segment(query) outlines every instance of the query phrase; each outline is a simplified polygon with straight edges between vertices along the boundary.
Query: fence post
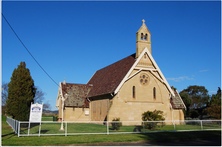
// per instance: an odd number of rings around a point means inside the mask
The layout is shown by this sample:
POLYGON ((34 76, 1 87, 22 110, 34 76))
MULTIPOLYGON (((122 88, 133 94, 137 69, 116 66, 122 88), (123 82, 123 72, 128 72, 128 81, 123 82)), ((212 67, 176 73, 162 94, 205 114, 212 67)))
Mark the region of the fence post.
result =
POLYGON ((14 120, 14 130, 16 134, 16 120, 14 120))
POLYGON ((19 122, 17 120, 17 135, 18 133, 18 126, 19 122))
POLYGON ((18 133, 18 120, 17 122, 17 135, 18 133))
POLYGON ((107 123, 107 135, 109 135, 109 131, 108 120, 107 123))
POLYGON ((143 123, 143 133, 145 133, 145 129, 144 120, 143 123))
POLYGON ((20 131, 20 121, 18 121, 18 138, 20 134, 19 135, 20 131))
POLYGON ((174 131, 176 131, 175 125, 175 121, 173 122, 174 126, 174 131))
MULTIPOLYGON (((15 120, 13 118, 13 123, 12 127, 15 132, 15 120)), ((16 135, 16 132, 15 133, 16 135)))
POLYGON ((201 121, 200 119, 201 123, 201 130, 203 131, 202 119, 201 121))
POLYGON ((28 132, 28 136, 29 136, 30 128, 30 122, 29 120, 28 132))
POLYGON ((40 121, 39 132, 39 136, 40 138, 41 128, 41 123, 40 121))
POLYGON ((67 123, 66 121, 65 132, 65 136, 67 136, 67 123))
POLYGON ((17 121, 16 119, 15 131, 17 134, 17 121))

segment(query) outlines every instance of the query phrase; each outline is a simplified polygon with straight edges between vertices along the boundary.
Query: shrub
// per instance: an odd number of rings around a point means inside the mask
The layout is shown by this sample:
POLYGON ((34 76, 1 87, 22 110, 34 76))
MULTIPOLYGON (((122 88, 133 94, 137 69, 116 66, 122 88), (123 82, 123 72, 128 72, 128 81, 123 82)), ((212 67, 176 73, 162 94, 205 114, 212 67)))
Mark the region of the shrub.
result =
MULTIPOLYGON (((163 111, 157 110, 153 110, 155 111, 148 111, 143 113, 142 116, 142 120, 145 121, 164 121, 165 119, 163 116, 163 111)), ((145 128, 147 129, 151 129, 149 130, 156 128, 158 123, 160 122, 145 122, 145 128)), ((164 126, 165 125, 163 122, 161 126, 164 126)))
POLYGON ((120 120, 120 118, 115 118, 111 121, 118 121, 120 122, 113 122, 111 123, 112 127, 112 130, 119 130, 122 125, 122 121, 121 123, 120 120))
POLYGON ((191 110, 191 118, 198 118, 199 114, 200 115, 197 111, 193 110, 192 112, 191 110))
POLYGON ((53 117, 53 121, 57 121, 58 118, 55 114, 53 117))

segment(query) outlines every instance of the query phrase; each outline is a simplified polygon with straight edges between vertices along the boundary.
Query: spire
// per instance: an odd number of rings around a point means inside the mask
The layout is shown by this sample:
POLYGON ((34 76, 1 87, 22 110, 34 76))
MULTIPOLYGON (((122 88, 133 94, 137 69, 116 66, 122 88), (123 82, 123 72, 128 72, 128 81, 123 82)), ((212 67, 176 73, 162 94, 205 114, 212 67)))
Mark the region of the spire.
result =
POLYGON ((151 34, 147 27, 145 23, 145 21, 143 18, 142 22, 143 22, 141 27, 140 28, 137 32, 136 35, 137 33, 136 48, 136 58, 139 57, 140 53, 147 47, 147 48, 150 52, 151 54, 151 34))

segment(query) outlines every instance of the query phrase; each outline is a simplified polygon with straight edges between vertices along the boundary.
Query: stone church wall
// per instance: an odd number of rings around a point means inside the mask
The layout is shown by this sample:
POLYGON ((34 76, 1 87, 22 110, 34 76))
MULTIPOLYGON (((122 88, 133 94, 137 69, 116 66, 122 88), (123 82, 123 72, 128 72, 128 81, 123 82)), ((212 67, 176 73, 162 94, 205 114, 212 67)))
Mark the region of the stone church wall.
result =
POLYGON ((79 108, 69 107, 65 107, 64 114, 64 121, 89 121, 89 115, 86 115, 85 112, 88 111, 89 113, 89 108, 79 108))
MULTIPOLYGON (((114 118, 119 117, 121 121, 142 121, 142 113, 143 113, 149 110, 149 111, 160 110, 164 112, 165 121, 166 120, 171 121, 172 119, 176 120, 180 119, 179 118, 183 119, 183 115, 179 110, 175 110, 173 119, 171 115, 172 113, 170 107, 170 94, 165 85, 159 80, 150 73, 150 71, 141 71, 134 76, 123 84, 123 85, 119 92, 113 99, 112 105, 109 112, 108 119, 110 121, 114 118), (147 76, 148 80, 146 84, 141 83, 140 79, 143 75, 147 76), (134 90, 135 90, 133 93, 133 86, 135 86, 134 90), (154 92, 154 86, 155 88, 155 95, 154 92), (179 116, 180 113, 180 117, 179 116)), ((136 70, 132 72, 136 74, 136 70)))

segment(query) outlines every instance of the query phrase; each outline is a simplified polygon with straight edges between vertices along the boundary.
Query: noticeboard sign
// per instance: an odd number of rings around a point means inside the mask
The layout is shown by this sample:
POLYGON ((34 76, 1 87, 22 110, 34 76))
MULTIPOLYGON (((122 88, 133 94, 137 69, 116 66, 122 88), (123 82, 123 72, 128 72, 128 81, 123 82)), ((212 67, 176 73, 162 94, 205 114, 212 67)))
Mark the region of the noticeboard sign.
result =
POLYGON ((85 115, 89 115, 89 110, 85 110, 85 115))
POLYGON ((42 114, 42 112, 43 104, 39 104, 37 103, 35 104, 31 104, 30 113, 29 122, 41 122, 42 114))

